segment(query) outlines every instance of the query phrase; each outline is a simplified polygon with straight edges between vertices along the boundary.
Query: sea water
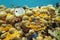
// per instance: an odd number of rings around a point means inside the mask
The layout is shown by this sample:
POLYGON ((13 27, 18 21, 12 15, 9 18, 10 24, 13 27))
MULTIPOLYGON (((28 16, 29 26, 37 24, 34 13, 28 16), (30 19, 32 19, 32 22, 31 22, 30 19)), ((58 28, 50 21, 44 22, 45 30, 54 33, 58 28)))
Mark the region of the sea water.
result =
POLYGON ((54 7, 56 3, 59 2, 60 2, 60 0, 0 0, 0 5, 5 5, 7 7, 11 7, 11 5, 18 6, 24 7, 22 6, 26 5, 30 7, 43 6, 50 4, 54 5, 54 7))

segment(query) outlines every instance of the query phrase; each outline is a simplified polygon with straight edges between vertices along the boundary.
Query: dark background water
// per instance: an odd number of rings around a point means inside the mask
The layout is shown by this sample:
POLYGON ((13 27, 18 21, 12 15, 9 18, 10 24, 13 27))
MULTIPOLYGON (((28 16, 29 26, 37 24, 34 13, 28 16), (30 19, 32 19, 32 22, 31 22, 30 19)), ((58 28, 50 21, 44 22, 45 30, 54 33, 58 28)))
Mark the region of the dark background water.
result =
POLYGON ((60 0, 0 0, 0 6, 2 4, 6 6, 7 7, 11 7, 11 3, 12 4, 15 6, 21 6, 21 7, 25 5, 29 6, 29 7, 42 6, 46 5, 51 4, 55 6, 56 3, 59 2, 60 2, 60 0))

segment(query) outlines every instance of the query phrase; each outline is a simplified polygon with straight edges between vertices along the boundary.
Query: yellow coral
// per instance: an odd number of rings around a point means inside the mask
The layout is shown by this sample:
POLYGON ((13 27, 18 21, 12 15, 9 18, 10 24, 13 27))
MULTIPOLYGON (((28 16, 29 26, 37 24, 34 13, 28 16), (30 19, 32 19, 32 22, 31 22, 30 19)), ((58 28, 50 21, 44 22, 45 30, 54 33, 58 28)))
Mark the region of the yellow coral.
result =
POLYGON ((0 13, 0 17, 3 17, 7 15, 8 14, 4 11, 1 11, 0 13))
POLYGON ((33 25, 29 24, 31 25, 26 25, 27 28, 30 28, 36 30, 34 31, 45 30, 46 28, 46 26, 42 27, 38 27, 37 25, 33 25))
POLYGON ((38 33, 38 35, 36 39, 37 40, 43 40, 43 37, 41 33, 38 33))
POLYGON ((37 16, 39 16, 41 14, 37 11, 32 15, 37 16))
POLYGON ((43 39, 46 40, 51 40, 53 39, 49 36, 47 36, 43 39))
POLYGON ((6 19, 6 20, 10 20, 14 19, 14 15, 13 15, 9 13, 8 12, 6 19))
POLYGON ((56 17, 55 20, 60 21, 60 17, 56 17))
POLYGON ((13 37, 20 36, 20 35, 17 30, 13 28, 15 31, 13 34, 11 34, 8 32, 7 31, 7 35, 5 39, 2 40, 8 40, 13 37))
POLYGON ((5 31, 7 31, 13 26, 8 24, 4 27, 2 26, 1 25, 0 30, 5 31))

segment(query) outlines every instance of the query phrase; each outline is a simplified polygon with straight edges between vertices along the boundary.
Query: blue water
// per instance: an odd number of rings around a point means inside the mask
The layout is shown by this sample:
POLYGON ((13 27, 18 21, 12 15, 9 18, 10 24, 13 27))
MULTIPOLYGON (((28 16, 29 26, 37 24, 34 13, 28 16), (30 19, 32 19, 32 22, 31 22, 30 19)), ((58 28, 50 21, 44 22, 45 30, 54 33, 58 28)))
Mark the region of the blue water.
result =
POLYGON ((46 5, 51 4, 55 6, 56 3, 59 2, 60 2, 60 0, 0 0, 0 6, 2 4, 6 6, 7 7, 11 7, 11 3, 12 4, 15 6, 21 6, 21 7, 25 5, 28 5, 29 7, 42 6, 46 5))

